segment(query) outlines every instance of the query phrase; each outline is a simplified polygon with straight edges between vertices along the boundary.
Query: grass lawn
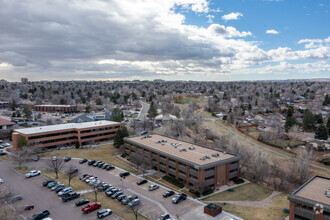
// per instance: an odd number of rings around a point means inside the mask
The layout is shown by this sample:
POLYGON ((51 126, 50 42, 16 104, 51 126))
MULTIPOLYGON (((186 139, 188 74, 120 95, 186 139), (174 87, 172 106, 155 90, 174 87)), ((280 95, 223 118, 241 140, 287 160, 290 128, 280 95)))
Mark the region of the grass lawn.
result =
MULTIPOLYGON (((79 181, 79 177, 74 177, 71 181, 70 185, 73 189, 74 191, 85 190, 83 189, 88 189, 90 188, 89 185, 88 185, 80 180, 79 181)), ((61 182, 63 185, 64 183, 67 188, 68 186, 68 177, 63 173, 59 173, 59 178, 55 181, 61 182)), ((42 175, 51 180, 55 180, 55 176, 56 177, 55 173, 53 172, 42 171, 42 175)))
POLYGON ((287 199, 288 194, 281 194, 273 198, 272 202, 268 205, 264 207, 249 207, 229 204, 223 205, 225 204, 219 203, 220 206, 222 206, 223 210, 236 215, 247 220, 277 220, 283 217, 288 216, 288 214, 284 213, 283 210, 285 208, 289 209, 289 202, 287 199))
MULTIPOLYGON (((135 215, 126 208, 126 206, 122 205, 118 202, 108 197, 103 193, 98 193, 97 198, 98 198, 98 202, 100 202, 102 206, 102 208, 110 208, 113 212, 115 214, 123 219, 128 220, 135 220, 135 215)), ((94 202, 95 197, 94 194, 90 193, 86 193, 81 196, 88 199, 92 202, 94 202)), ((141 215, 139 215, 138 218, 138 220, 145 220, 148 219, 141 215)))
POLYGON ((120 161, 116 156, 121 154, 120 151, 111 144, 103 144, 105 145, 101 145, 94 149, 71 149, 55 150, 50 152, 42 153, 38 154, 42 157, 50 157, 54 156, 63 157, 74 157, 90 159, 98 160, 102 160, 102 161, 116 166, 126 170, 133 173, 136 173, 135 169, 134 169, 130 166, 120 161))
POLYGON ((21 166, 21 168, 17 167, 14 167, 13 169, 18 172, 22 174, 25 174, 29 172, 29 170, 27 166, 21 166))
POLYGON ((262 186, 253 183, 249 183, 233 188, 235 192, 224 191, 204 199, 204 200, 213 201, 259 201, 264 199, 270 195, 271 195, 273 191, 272 190, 262 186))

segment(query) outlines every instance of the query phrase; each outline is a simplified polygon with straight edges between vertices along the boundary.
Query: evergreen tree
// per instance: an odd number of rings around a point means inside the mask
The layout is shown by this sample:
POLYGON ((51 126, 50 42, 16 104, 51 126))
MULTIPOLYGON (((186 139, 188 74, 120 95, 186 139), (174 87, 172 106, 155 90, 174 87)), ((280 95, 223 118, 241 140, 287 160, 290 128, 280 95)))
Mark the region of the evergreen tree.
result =
POLYGON ((25 116, 28 120, 30 120, 32 115, 32 112, 29 107, 24 107, 23 112, 25 116))
POLYGON ((114 108, 111 114, 111 118, 110 119, 111 121, 120 122, 123 120, 122 113, 118 108, 114 108))
POLYGON ((328 130, 323 124, 321 125, 316 129, 315 136, 316 139, 325 140, 329 139, 328 138, 328 130))
POLYGON ((306 111, 305 109, 303 120, 303 127, 305 131, 313 131, 315 128, 315 118, 312 112, 308 109, 306 111))
POLYGON ((155 118, 157 115, 157 109, 154 104, 154 102, 151 102, 150 107, 148 111, 148 116, 151 118, 155 118))
POLYGON ((322 124, 323 124, 323 119, 321 114, 316 114, 314 115, 315 121, 315 123, 322 124))
POLYGON ((124 140, 124 138, 129 136, 129 134, 127 128, 125 126, 121 126, 117 131, 114 137, 114 145, 117 149, 118 148, 122 145, 124 144, 123 138, 124 140))
POLYGON ((289 105, 291 106, 288 106, 287 114, 287 118, 290 117, 292 117, 294 112, 293 106, 289 105))
POLYGON ((292 126, 297 124, 297 123, 296 119, 292 116, 291 117, 287 117, 285 124, 285 131, 288 132, 292 126))
POLYGON ((20 136, 19 140, 18 141, 18 146, 20 149, 24 147, 28 146, 28 142, 26 138, 24 136, 20 136))
POLYGON ((325 97, 324 101, 323 102, 323 106, 327 106, 330 105, 330 96, 329 98, 328 93, 325 97))

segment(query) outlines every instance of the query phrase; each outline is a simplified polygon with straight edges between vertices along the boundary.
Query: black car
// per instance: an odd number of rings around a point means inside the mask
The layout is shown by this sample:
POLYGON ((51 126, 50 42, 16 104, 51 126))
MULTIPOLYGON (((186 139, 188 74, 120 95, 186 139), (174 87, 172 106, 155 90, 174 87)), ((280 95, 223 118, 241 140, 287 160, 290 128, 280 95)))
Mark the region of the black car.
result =
POLYGON ((85 159, 82 159, 78 162, 81 164, 85 163, 89 160, 85 159))
POLYGON ((78 168, 72 168, 74 169, 70 170, 70 174, 73 174, 78 172, 78 168))
POLYGON ((43 210, 45 211, 39 212, 35 214, 31 217, 31 220, 41 220, 49 216, 50 214, 51 213, 47 210, 43 210))
POLYGON ((182 201, 186 199, 187 197, 187 195, 185 194, 178 194, 177 196, 172 199, 172 203, 177 204, 182 201))
POLYGON ((71 192, 67 194, 66 194, 62 197, 62 201, 65 202, 67 202, 80 197, 80 194, 75 192, 71 192))
POLYGON ((34 161, 39 161, 40 159, 41 158, 37 155, 34 155, 33 158, 34 161))
POLYGON ((61 186, 57 188, 53 191, 55 191, 57 193, 64 189, 65 188, 67 188, 65 186, 61 186))
POLYGON ((53 180, 48 180, 43 182, 43 186, 46 187, 49 183, 54 182, 56 181, 53 180))
POLYGON ((124 173, 120 173, 119 176, 121 177, 125 177, 130 175, 130 173, 128 172, 122 172, 124 173))
POLYGON ((102 166, 106 163, 102 162, 100 163, 98 163, 98 167, 101 168, 102 168, 102 166))
POLYGON ((64 160, 64 162, 67 162, 71 160, 71 157, 65 157, 64 160))
POLYGON ((0 156, 4 156, 8 154, 7 153, 3 151, 0 151, 0 156))
POLYGON ((112 186, 108 184, 103 184, 102 187, 102 189, 100 190, 104 191, 110 187, 112 186))
POLYGON ((170 190, 170 191, 165 192, 163 195, 164 198, 166 198, 171 196, 175 194, 175 192, 170 190))
POLYGON ((76 206, 80 206, 86 204, 90 202, 88 199, 82 199, 78 200, 75 204, 76 206))
POLYGON ((112 165, 108 165, 110 166, 107 166, 106 170, 109 170, 107 171, 112 170, 116 168, 112 165))
POLYGON ((89 164, 90 166, 94 164, 96 161, 97 160, 89 160, 88 162, 88 166, 89 164))
POLYGON ((137 185, 142 185, 148 182, 148 180, 144 179, 140 180, 137 182, 137 185))

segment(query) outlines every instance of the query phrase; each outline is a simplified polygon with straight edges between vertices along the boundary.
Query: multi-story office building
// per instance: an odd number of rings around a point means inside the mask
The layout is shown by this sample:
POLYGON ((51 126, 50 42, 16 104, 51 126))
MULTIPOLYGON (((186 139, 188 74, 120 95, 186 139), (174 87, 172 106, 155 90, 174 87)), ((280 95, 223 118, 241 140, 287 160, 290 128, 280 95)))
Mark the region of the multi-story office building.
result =
POLYGON ((34 105, 33 108, 34 111, 52 112, 57 112, 55 111, 62 112, 76 112, 77 110, 77 106, 75 105, 34 105))
POLYGON ((330 220, 330 178, 326 177, 318 176, 314 176, 295 191, 287 198, 290 202, 290 211, 289 220, 330 220))
POLYGON ((117 130, 120 126, 120 123, 116 122, 108 121, 98 121, 97 122, 71 123, 30 128, 21 129, 17 129, 13 131, 12 136, 12 140, 14 149, 18 149, 18 141, 21 136, 25 137, 29 144, 30 145, 34 145, 42 147, 54 147, 70 145, 74 145, 78 141, 80 145, 82 145, 93 142, 101 141, 105 141, 113 139, 117 130))
POLYGON ((231 180, 239 176, 239 156, 225 152, 212 149, 180 140, 175 139, 159 135, 147 135, 149 136, 130 137, 124 138, 125 144, 125 153, 133 160, 138 160, 149 165, 151 167, 183 182, 190 185, 194 185, 199 184, 206 187, 216 187, 227 184, 231 180))

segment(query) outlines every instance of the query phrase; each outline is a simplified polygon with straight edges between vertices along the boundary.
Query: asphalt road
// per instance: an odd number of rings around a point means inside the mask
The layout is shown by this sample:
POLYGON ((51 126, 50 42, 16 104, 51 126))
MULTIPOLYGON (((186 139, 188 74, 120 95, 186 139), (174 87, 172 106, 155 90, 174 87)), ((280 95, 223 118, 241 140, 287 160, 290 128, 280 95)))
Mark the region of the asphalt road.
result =
POLYGON ((149 109, 150 105, 151 104, 146 103, 141 101, 140 104, 141 102, 142 107, 138 116, 138 119, 141 120, 142 120, 147 117, 147 113, 149 109))
MULTIPOLYGON (((24 211, 22 214, 23 217, 28 218, 39 211, 48 210, 51 212, 49 217, 55 220, 62 220, 66 219, 69 220, 92 219, 97 219, 95 211, 87 215, 82 212, 81 209, 83 207, 76 207, 73 201, 67 203, 63 203, 58 196, 47 188, 42 186, 42 182, 47 179, 42 176, 38 176, 27 179, 24 175, 19 174, 11 168, 17 165, 9 161, 0 161, 0 177, 5 181, 0 187, 8 187, 12 191, 14 195, 22 195, 23 199, 14 203, 13 206, 23 209, 24 206, 31 203, 35 205, 34 209, 30 211, 24 211)), ((113 215, 106 219, 119 219, 117 216, 113 215)), ((40 162, 39 165, 43 167, 43 162, 40 162)))

